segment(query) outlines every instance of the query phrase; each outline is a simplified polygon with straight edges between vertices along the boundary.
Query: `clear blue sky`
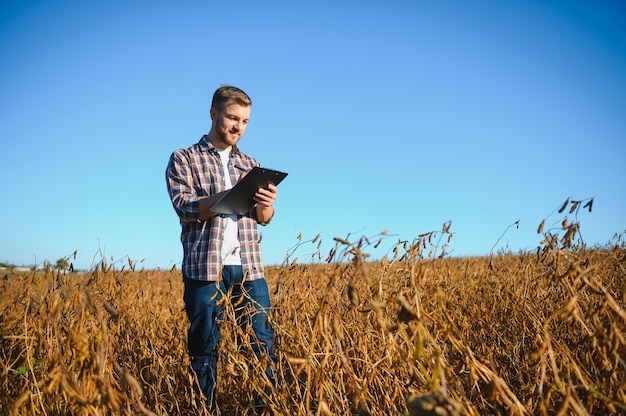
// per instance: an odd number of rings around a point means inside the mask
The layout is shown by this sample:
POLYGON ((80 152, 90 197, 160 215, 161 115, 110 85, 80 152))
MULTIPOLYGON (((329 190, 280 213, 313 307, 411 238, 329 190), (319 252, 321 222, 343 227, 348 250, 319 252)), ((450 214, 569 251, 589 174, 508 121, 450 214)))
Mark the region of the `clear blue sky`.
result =
MULTIPOLYGON (((171 151, 197 142, 210 128, 209 107, 213 91, 222 84, 238 85, 253 98, 252 118, 240 147, 266 166, 290 173, 279 189, 276 219, 264 229, 263 248, 267 264, 280 264, 301 233, 306 241, 321 233, 323 256, 331 249, 333 237, 372 235, 389 230, 381 250, 390 249, 398 239, 412 240, 417 234, 441 229, 443 223, 452 220, 452 255, 485 255, 497 249, 526 250, 538 246, 537 225, 566 199, 594 197, 593 213, 580 213, 582 236, 588 245, 603 244, 626 229, 626 7, 622 0, 466 1, 163 1, 8 1, 0 5, 0 118, 2 197, 0 208, 0 260, 22 265, 55 261, 78 250, 76 268, 88 268, 103 255, 118 262, 127 257, 147 268, 169 268, 181 262, 180 228, 166 192, 164 172, 171 151)), ((313 246, 304 246, 301 255, 313 252, 313 246)))

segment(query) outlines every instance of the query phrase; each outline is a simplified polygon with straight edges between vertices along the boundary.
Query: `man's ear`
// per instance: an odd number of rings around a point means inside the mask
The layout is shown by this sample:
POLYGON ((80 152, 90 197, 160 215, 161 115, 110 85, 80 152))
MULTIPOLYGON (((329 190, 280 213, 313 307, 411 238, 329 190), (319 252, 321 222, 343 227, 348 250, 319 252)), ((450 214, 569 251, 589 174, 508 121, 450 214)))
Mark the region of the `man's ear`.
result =
POLYGON ((215 121, 216 115, 217 117, 217 110, 215 108, 211 108, 210 111, 210 117, 212 121, 215 121))

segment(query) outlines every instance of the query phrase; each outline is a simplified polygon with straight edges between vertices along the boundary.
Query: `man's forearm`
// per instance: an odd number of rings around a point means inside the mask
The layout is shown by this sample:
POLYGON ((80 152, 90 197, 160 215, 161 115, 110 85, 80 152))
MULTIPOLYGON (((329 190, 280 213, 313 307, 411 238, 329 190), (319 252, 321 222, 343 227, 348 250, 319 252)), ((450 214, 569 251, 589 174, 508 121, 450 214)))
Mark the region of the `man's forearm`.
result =
POLYGON ((274 215, 274 207, 272 206, 261 206, 257 205, 256 211, 257 217, 257 221, 261 224, 266 224, 271 220, 274 215))
POLYGON ((202 220, 206 220, 218 214, 211 211, 210 208, 228 191, 222 191, 224 192, 217 193, 208 197, 202 197, 198 199, 199 219, 202 220))

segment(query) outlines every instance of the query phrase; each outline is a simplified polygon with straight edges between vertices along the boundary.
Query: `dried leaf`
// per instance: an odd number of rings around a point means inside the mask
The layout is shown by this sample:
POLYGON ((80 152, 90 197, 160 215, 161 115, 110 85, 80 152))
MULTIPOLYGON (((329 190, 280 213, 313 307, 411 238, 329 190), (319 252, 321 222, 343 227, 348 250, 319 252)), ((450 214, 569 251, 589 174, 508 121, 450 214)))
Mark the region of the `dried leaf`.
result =
POLYGON ((543 231, 545 223, 545 218, 540 224, 537 231, 538 234, 541 234, 543 231))

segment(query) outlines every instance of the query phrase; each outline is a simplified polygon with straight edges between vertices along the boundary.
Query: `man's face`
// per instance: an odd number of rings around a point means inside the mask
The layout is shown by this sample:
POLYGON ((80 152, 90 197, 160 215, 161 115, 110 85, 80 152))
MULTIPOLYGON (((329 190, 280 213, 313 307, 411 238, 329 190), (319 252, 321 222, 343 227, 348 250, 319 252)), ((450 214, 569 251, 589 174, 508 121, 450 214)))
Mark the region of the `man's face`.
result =
POLYGON ((210 137, 213 145, 220 148, 228 148, 238 143, 245 131, 250 117, 250 106, 242 106, 233 100, 229 100, 219 109, 211 108, 210 113, 212 121, 212 133, 210 137))

